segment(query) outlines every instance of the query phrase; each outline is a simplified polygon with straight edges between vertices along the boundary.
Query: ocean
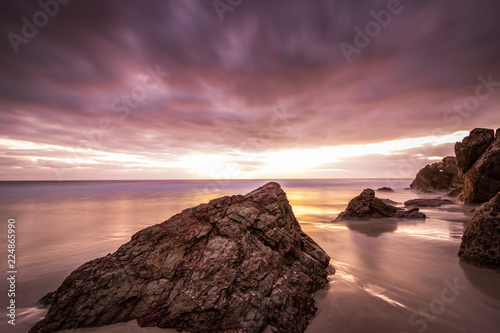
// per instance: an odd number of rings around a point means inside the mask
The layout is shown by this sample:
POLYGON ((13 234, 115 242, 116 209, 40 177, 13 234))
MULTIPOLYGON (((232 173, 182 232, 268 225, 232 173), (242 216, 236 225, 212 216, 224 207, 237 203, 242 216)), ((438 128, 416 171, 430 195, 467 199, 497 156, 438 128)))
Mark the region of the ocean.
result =
MULTIPOLYGON (((329 288, 316 293, 318 311, 306 332, 380 332, 411 333, 456 332, 491 333, 500 331, 500 274, 492 270, 478 268, 459 262, 457 254, 463 232, 472 217, 471 206, 452 205, 422 210, 429 218, 424 221, 398 221, 386 219, 363 222, 331 223, 352 198, 366 188, 389 186, 395 189, 394 193, 377 193, 378 197, 391 199, 398 202, 419 197, 436 197, 406 189, 412 180, 358 179, 329 179, 325 180, 279 180, 302 227, 331 257, 337 273, 331 277, 329 288)), ((2 259, 0 286, 0 303, 4 313, 0 322, 0 332, 25 332, 45 315, 45 310, 36 307, 37 300, 60 285, 65 277, 86 261, 114 252, 136 232, 144 228, 164 221, 182 210, 224 195, 245 194, 268 182, 263 180, 178 180, 152 181, 94 181, 0 182, 0 235, 2 259), (16 316, 15 326, 8 324, 9 293, 7 240, 9 219, 14 219, 16 228, 16 282, 15 286, 16 316)), ((135 322, 107 327, 75 330, 66 332, 175 332, 156 328, 139 328, 135 322)))

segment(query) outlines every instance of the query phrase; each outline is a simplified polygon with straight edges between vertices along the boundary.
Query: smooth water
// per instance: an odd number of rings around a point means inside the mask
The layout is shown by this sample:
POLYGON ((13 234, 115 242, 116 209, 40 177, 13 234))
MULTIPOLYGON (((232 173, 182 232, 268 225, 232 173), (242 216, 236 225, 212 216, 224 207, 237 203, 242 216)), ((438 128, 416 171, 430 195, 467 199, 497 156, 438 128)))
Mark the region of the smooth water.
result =
MULTIPOLYGON (((431 209, 421 209, 430 217, 425 221, 397 221, 389 219, 366 222, 331 222, 350 200, 365 188, 376 188, 389 185, 395 189, 396 193, 377 193, 377 197, 388 198, 399 202, 418 197, 433 197, 405 190, 410 181, 404 180, 389 183, 385 180, 279 180, 286 193, 302 228, 330 255, 338 273, 331 277, 329 289, 317 292, 318 312, 306 332, 420 332, 500 332, 500 274, 491 270, 475 268, 459 262, 456 255, 464 229, 472 218, 471 207, 454 205, 431 209)), ((136 232, 146 227, 163 221, 184 209, 223 195, 246 194, 267 181, 249 180, 245 181, 148 181, 55 182, 0 182, 0 235, 2 259, 0 286, 0 303, 5 312, 0 323, 0 332, 26 332, 46 313, 37 307, 36 301, 50 291, 55 290, 69 273, 87 261, 113 252, 136 232), (16 220, 17 249, 16 326, 7 324, 7 221, 10 217, 16 220)), ((134 322, 95 329, 79 329, 72 332, 170 332, 156 328, 140 328, 134 322)))

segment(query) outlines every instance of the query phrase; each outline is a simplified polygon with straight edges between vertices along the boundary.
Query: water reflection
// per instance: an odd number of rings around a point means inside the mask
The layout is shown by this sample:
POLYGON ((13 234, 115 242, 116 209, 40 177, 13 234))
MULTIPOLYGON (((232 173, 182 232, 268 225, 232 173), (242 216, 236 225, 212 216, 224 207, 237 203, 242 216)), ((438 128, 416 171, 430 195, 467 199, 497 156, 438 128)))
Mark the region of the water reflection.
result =
POLYGON ((460 261, 459 264, 460 267, 464 272, 467 279, 471 284, 485 295, 490 297, 496 300, 500 301, 500 271, 496 271, 491 269, 481 268, 473 266, 464 262, 460 261))
POLYGON ((370 237, 378 237, 385 233, 392 233, 398 229, 398 221, 394 219, 379 219, 375 220, 373 219, 366 221, 352 221, 344 222, 347 227, 351 230, 361 233, 370 237))

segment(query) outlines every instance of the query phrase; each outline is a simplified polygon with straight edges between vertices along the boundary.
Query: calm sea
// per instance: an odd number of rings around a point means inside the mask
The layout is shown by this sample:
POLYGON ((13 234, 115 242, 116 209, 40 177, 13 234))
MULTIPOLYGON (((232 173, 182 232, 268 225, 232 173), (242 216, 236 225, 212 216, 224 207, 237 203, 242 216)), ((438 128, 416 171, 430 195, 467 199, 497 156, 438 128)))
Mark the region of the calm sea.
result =
MULTIPOLYGON (((389 185, 395 189, 396 193, 377 193, 381 197, 399 202, 418 197, 427 197, 406 189, 411 180, 400 180, 389 183, 385 180, 285 180, 279 181, 286 193, 302 228, 330 255, 337 270, 328 289, 317 293, 318 312, 306 332, 430 332, 500 332, 500 274, 491 270, 479 269, 459 262, 456 255, 464 229, 472 218, 471 207, 454 205, 422 210, 430 217, 425 221, 406 221, 380 220, 368 222, 330 223, 352 198, 366 188, 376 188, 389 185)), ((55 182, 0 182, 0 234, 1 248, 0 295, 1 313, 0 332, 27 332, 32 325, 42 318, 45 312, 36 307, 36 301, 47 293, 56 289, 69 273, 87 261, 113 252, 136 232, 146 227, 163 221, 182 210, 224 195, 245 194, 267 182, 259 180, 217 182, 210 181, 77 181, 55 182), (7 323, 8 290, 7 279, 7 224, 10 217, 16 220, 16 327, 7 323)), ((72 332, 170 332, 153 328, 140 328, 132 322, 103 328, 78 330, 72 332)))

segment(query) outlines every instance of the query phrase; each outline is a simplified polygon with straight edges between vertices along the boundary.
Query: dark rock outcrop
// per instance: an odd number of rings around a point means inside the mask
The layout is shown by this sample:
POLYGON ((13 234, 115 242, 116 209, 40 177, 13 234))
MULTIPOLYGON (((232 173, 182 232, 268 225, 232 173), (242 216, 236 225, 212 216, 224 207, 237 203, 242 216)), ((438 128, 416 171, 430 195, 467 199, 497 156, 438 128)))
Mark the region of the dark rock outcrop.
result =
POLYGON ((397 211, 394 217, 396 218, 407 219, 425 219, 426 217, 427 216, 423 213, 419 212, 419 208, 415 208, 417 207, 406 210, 403 210, 401 209, 397 211))
POLYGON ((335 221, 344 220, 361 220, 385 218, 389 218, 394 217, 401 218, 422 219, 426 218, 425 214, 418 212, 418 210, 406 211, 384 203, 383 200, 375 197, 375 192, 371 189, 365 189, 361 194, 350 201, 345 211, 341 212, 338 216, 335 221))
POLYGON ((494 131, 487 129, 475 129, 461 142, 457 142, 455 146, 455 150, 459 175, 463 184, 463 192, 460 198, 464 203, 481 203, 489 201, 492 198, 500 191, 500 137, 494 137, 494 131))
POLYGON ((494 130, 490 129, 476 128, 470 132, 469 136, 465 137, 461 142, 457 142, 455 146, 455 151, 456 157, 445 157, 441 162, 428 165, 419 171, 415 179, 410 187, 424 192, 445 191, 449 197, 459 197, 461 202, 468 203, 481 203, 486 202, 496 195, 500 190, 500 128, 496 132, 496 136, 494 130))
POLYGON ((469 136, 465 137, 462 141, 455 144, 455 149, 456 161, 459 177, 462 177, 475 163, 487 149, 494 140, 494 130, 490 129, 476 128, 470 132, 469 136))
POLYGON ((375 191, 386 192, 395 192, 392 188, 388 187, 382 187, 380 188, 379 188, 375 191))
MULTIPOLYGON (((461 186, 456 164, 455 157, 449 156, 439 162, 427 165, 418 172, 415 179, 410 186, 413 189, 428 192, 441 191, 448 192, 455 190, 461 186)), ((459 189, 457 193, 461 193, 459 189)))
POLYGON ((280 332, 303 332, 316 310, 312 293, 326 286, 330 258, 315 242, 302 231, 283 191, 277 183, 270 183, 244 196, 223 197, 183 211, 164 222, 140 231, 114 253, 88 262, 71 273, 53 295, 48 297, 50 308, 45 318, 31 329, 31 333, 52 332, 64 329, 102 326, 136 319, 140 326, 155 326, 195 332, 260 332, 269 324, 280 332))
POLYGON ((476 214, 466 229, 464 233, 458 255, 460 259, 473 265, 500 269, 500 191, 496 196, 483 206, 481 210, 476 214))
POLYGON ((423 199, 414 199, 403 202, 406 207, 438 207, 444 205, 454 204, 454 202, 450 200, 437 197, 439 198, 423 199))

